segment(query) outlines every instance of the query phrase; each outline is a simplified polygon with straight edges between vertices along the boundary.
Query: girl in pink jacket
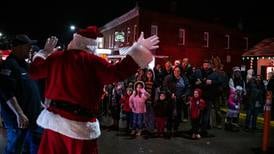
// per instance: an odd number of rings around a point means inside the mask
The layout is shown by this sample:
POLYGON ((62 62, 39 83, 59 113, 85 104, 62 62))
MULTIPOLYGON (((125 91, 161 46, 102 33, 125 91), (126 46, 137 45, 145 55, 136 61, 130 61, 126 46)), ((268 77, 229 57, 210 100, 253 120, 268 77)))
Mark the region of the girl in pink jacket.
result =
POLYGON ((132 109, 133 115, 133 129, 131 133, 131 135, 135 135, 135 132, 136 134, 136 136, 140 136, 143 127, 144 119, 144 114, 146 111, 146 106, 145 104, 146 100, 151 96, 145 91, 144 86, 144 82, 140 81, 137 81, 134 86, 134 93, 130 96, 129 101, 130 108, 132 109), (136 133, 136 130, 138 132, 136 133))

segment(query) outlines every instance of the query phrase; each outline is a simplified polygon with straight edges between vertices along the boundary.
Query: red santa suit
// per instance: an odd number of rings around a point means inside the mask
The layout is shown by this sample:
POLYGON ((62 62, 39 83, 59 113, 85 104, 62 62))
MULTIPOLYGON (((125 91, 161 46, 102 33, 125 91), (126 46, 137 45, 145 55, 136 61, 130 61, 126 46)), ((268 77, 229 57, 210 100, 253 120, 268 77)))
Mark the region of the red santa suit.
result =
POLYGON ((44 128, 43 134, 39 149, 39 154, 89 154, 98 153, 97 142, 97 138, 101 135, 99 123, 95 116, 98 111, 99 100, 102 93, 103 86, 126 78, 135 73, 139 67, 145 67, 152 60, 152 56, 148 48, 142 43, 135 43, 129 50, 128 55, 120 62, 114 65, 110 64, 105 60, 88 51, 96 49, 96 39, 98 32, 96 27, 92 26, 85 29, 82 29, 75 33, 73 39, 68 46, 68 50, 62 51, 57 51, 49 55, 44 49, 33 57, 33 63, 31 64, 30 73, 33 79, 46 79, 45 98, 51 100, 49 107, 43 110, 37 120, 38 125, 44 128))

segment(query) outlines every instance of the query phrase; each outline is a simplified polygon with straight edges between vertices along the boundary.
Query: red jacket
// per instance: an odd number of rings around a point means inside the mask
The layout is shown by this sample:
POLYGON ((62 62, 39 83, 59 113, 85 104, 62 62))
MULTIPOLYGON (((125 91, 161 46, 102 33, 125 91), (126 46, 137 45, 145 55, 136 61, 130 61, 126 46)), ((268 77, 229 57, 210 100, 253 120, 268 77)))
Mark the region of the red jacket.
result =
MULTIPOLYGON (((32 79, 46 79, 45 92, 45 97, 52 100, 57 100, 64 101, 79 105, 84 108, 89 110, 93 113, 98 113, 98 107, 103 90, 103 86, 117 81, 122 80, 135 73, 139 67, 137 63, 129 56, 128 56, 119 63, 115 65, 110 64, 105 60, 97 56, 82 50, 68 50, 66 51, 58 51, 52 54, 45 60, 39 57, 37 57, 31 65, 30 72, 32 79)), ((64 117, 72 120, 83 121, 89 120, 58 109, 51 107, 48 109, 53 112, 57 113, 64 117)))
POLYGON ((129 100, 130 96, 126 94, 127 95, 123 96, 120 100, 121 105, 122 103, 122 107, 123 111, 127 112, 131 112, 132 111, 129 105, 129 100))
POLYGON ((193 98, 190 98, 190 113, 191 119, 196 119, 200 118, 201 114, 201 111, 206 107, 206 103, 203 99, 199 99, 197 100, 193 98))

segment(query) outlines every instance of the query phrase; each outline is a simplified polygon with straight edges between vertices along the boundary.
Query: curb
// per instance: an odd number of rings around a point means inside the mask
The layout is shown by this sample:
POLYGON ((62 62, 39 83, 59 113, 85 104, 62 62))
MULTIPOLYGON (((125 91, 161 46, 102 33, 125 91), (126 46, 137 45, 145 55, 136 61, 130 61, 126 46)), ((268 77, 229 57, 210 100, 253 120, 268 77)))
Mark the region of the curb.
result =
MULTIPOLYGON (((257 119, 257 123, 261 125, 265 124, 264 123, 264 118, 263 117, 259 117, 258 115, 257 119)), ((240 113, 240 119, 245 119, 246 118, 246 114, 244 113, 240 113)), ((274 121, 270 121, 271 128, 272 127, 274 127, 274 121)), ((221 112, 222 111, 226 113, 227 111, 227 109, 223 108, 221 108, 221 112)))

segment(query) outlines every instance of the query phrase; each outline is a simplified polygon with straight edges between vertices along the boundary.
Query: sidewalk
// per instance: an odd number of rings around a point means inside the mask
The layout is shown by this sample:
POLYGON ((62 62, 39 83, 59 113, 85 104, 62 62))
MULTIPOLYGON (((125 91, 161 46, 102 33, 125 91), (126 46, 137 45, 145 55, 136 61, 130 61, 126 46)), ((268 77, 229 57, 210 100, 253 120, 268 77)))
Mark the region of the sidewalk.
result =
MULTIPOLYGON (((264 119, 263 114, 260 114, 257 118, 257 124, 262 126, 264 122, 264 119)), ((241 111, 240 114, 240 119, 243 120, 246 118, 246 113, 243 111, 241 111)), ((227 112, 227 108, 223 108, 225 107, 221 108, 221 111, 225 113, 227 112)), ((274 121, 271 121, 270 123, 271 127, 274 127, 274 121)))

